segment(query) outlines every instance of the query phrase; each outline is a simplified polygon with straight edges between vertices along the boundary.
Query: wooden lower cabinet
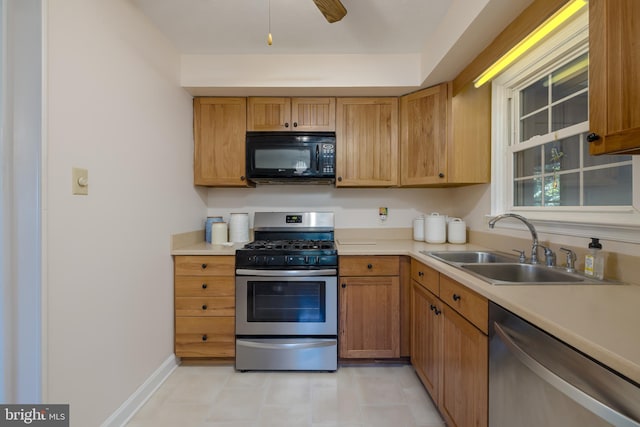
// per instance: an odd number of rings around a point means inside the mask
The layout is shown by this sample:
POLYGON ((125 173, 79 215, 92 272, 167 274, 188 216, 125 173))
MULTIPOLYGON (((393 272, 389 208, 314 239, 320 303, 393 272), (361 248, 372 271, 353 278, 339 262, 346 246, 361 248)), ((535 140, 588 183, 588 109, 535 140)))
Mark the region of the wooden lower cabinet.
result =
POLYGON ((233 256, 176 256, 174 260, 175 274, 174 278, 175 352, 176 356, 184 358, 230 358, 235 356, 235 261, 233 256))
POLYGON ((339 330, 339 357, 344 358, 400 358, 400 294, 399 257, 378 256, 346 256, 340 257, 339 330), (353 274, 363 274, 356 276, 343 276, 342 271, 353 274))
MULTIPOLYGON (((437 289, 439 296, 427 289, 426 284, 412 279, 411 298, 412 319, 411 340, 411 361, 419 377, 439 409, 449 427, 486 427, 488 423, 488 338, 484 331, 488 322, 488 314, 484 308, 489 306, 486 299, 440 273, 435 282, 429 282, 430 289, 437 289), (455 302, 459 307, 448 306, 449 296, 455 302), (452 298, 451 290, 455 291, 456 299, 452 298), (485 313, 483 320, 477 313, 485 313), (467 319, 467 315, 474 319, 474 323, 467 319)), ((430 269, 418 262, 412 264, 412 270, 421 271, 430 269)))

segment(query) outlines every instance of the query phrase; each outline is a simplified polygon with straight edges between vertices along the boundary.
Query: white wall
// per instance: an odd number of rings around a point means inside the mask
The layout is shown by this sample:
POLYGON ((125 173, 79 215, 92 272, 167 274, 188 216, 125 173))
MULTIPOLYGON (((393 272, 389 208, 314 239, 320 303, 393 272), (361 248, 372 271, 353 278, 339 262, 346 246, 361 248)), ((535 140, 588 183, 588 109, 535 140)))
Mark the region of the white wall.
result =
POLYGON ((258 211, 316 210, 331 211, 335 213, 336 228, 411 228, 413 218, 424 213, 436 212, 453 216, 459 216, 465 213, 450 198, 451 190, 447 189, 351 188, 336 188, 326 185, 296 185, 280 186, 260 185, 256 188, 238 189, 209 188, 208 216, 222 215, 227 220, 230 212, 247 212, 251 214, 258 211), (387 221, 383 223, 379 222, 378 207, 388 207, 389 213, 387 221))
POLYGON ((179 86, 179 56, 152 25, 126 0, 55 0, 47 2, 47 90, 46 94, 47 134, 45 235, 47 308, 46 402, 71 403, 71 424, 75 426, 97 426, 109 417, 173 352, 173 273, 170 245, 170 234, 197 229, 206 213, 206 194, 198 192, 192 185, 192 158, 193 154, 191 97, 179 86), (71 195, 71 167, 87 168, 89 172, 89 196, 71 195))

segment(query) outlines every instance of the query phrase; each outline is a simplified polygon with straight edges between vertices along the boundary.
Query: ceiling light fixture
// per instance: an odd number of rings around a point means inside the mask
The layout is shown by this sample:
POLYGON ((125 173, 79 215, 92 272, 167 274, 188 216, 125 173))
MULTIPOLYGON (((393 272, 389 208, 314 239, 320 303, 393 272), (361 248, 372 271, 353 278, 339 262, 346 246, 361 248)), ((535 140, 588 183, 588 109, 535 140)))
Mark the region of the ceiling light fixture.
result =
POLYGON ((510 50, 497 61, 483 72, 479 77, 474 80, 474 86, 478 88, 495 77, 502 71, 521 56, 580 10, 587 5, 587 0, 572 0, 560 9, 519 43, 510 50))
POLYGON ((268 13, 268 32, 267 43, 270 47, 272 45, 273 41, 272 35, 271 32, 271 0, 269 0, 268 6, 269 4, 268 13))

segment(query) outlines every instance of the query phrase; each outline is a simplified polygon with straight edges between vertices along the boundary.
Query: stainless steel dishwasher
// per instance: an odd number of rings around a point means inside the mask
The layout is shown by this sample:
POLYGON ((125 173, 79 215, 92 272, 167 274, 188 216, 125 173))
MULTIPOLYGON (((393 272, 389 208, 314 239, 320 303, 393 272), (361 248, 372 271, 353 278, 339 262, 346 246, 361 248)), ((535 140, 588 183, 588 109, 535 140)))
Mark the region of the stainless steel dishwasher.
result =
POLYGON ((489 427, 575 427, 624 426, 640 427, 640 386, 624 378, 496 304, 490 303, 489 388, 489 427))

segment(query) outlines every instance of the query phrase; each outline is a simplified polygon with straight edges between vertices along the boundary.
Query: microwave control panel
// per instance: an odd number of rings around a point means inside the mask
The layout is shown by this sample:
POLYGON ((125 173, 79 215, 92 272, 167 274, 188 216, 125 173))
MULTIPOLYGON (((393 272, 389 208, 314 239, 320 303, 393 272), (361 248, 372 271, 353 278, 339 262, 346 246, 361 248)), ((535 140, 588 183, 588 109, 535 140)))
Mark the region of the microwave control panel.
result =
POLYGON ((331 144, 321 144, 321 158, 320 165, 321 163, 321 168, 320 172, 324 173, 333 174, 335 171, 335 145, 331 144))

